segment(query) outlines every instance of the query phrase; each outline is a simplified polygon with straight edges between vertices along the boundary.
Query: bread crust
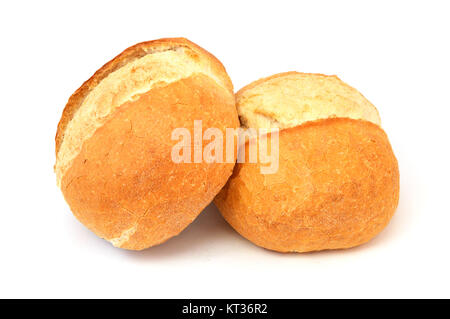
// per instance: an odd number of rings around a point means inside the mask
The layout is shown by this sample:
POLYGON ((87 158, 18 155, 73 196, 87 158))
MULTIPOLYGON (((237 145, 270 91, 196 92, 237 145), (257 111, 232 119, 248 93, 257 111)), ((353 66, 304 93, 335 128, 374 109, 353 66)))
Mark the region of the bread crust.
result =
MULTIPOLYGON (((221 63, 209 53, 186 39, 164 39, 141 43, 127 49, 100 69, 73 94, 65 108, 57 129, 56 144, 57 164, 65 133, 74 131, 72 120, 82 108, 83 100, 109 75, 146 55, 156 52, 183 49, 183 54, 189 54, 188 59, 200 63, 207 61, 208 72, 194 72, 188 76, 169 81, 151 87, 149 91, 136 95, 114 108, 91 135, 80 141, 80 149, 60 176, 59 184, 66 200, 77 219, 99 236, 111 242, 114 246, 134 250, 140 250, 159 244, 176 235, 189 225, 225 184, 233 169, 235 163, 175 163, 171 157, 172 148, 178 141, 172 139, 171 133, 176 128, 186 128, 193 134, 193 120, 203 120, 203 127, 214 127, 224 131, 228 127, 237 128, 239 123, 235 106, 232 84, 221 63), (73 126, 67 131, 68 124, 73 126)), ((161 68, 165 71, 165 64, 161 62, 161 68)))
POLYGON ((281 131, 279 137, 279 169, 277 173, 265 175, 261 174, 259 169, 261 164, 237 163, 232 176, 215 199, 215 203, 228 223, 244 237, 259 246, 281 252, 304 252, 331 249, 350 248, 367 242, 379 233, 388 223, 395 211, 399 197, 399 174, 397 161, 384 131, 378 126, 366 121, 341 118, 319 120, 281 131))
MULTIPOLYGON (((260 163, 237 163, 232 176, 215 199, 215 203, 228 223, 243 236, 259 246, 281 252, 305 252, 321 250, 349 248, 365 243, 378 234, 388 223, 395 211, 399 196, 399 174, 397 162, 386 135, 381 128, 378 111, 361 93, 335 76, 294 72, 285 72, 258 80, 244 87, 236 93, 236 106, 243 127, 280 129, 279 142, 279 170, 273 174, 262 175, 260 163)), ((260 138, 257 143, 270 143, 260 138)), ((247 142, 245 155, 249 153, 247 142)))
POLYGON ((220 75, 227 88, 233 93, 233 86, 231 81, 227 75, 225 69, 219 60, 213 55, 196 44, 184 38, 165 38, 149 41, 139 43, 128 48, 104 65, 98 70, 73 93, 69 99, 64 109, 60 120, 58 124, 55 139, 55 153, 58 154, 67 126, 82 104, 83 101, 90 91, 95 87, 105 78, 111 73, 129 63, 150 53, 154 48, 162 51, 182 47, 191 49, 205 59, 209 59, 213 63, 215 72, 220 75))

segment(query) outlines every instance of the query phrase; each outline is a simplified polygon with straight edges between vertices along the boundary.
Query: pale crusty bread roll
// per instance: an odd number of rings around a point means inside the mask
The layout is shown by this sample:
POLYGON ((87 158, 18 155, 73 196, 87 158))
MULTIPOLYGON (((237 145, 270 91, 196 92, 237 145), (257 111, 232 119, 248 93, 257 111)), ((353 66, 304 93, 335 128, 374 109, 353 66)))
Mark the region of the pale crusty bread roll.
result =
POLYGON ((172 146, 178 142, 171 139, 171 133, 176 128, 188 128, 192 133, 194 120, 203 120, 203 127, 215 127, 224 131, 228 127, 238 127, 239 123, 235 107, 232 84, 222 64, 208 52, 186 39, 175 38, 157 40, 138 44, 127 49, 100 69, 71 96, 64 110, 56 135, 56 159, 55 170, 58 184, 76 218, 99 236, 109 241, 115 246, 128 249, 139 250, 161 243, 182 231, 215 196, 232 173, 234 163, 174 163, 171 158, 172 146))
MULTIPOLYGON (((225 218, 236 231, 257 245, 280 252, 303 252, 354 247, 368 241, 380 232, 388 223, 397 207, 399 196, 399 174, 397 162, 385 133, 381 128, 378 113, 374 106, 357 91, 334 76, 290 72, 272 76, 255 82, 241 89, 236 96, 238 113, 243 127, 279 128, 279 170, 274 174, 261 174, 259 163, 238 163, 231 178, 215 199, 215 203, 225 218)), ((246 143, 246 155, 250 151, 246 143)), ((268 143, 265 139, 259 143, 268 143)))

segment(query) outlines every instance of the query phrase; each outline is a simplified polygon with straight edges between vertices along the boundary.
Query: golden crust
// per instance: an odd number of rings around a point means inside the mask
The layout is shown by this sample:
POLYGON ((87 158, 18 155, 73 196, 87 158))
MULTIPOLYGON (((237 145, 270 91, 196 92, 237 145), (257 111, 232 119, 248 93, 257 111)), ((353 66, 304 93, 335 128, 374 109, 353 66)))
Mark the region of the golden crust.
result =
POLYGON ((340 118, 319 120, 281 131, 279 138, 279 171, 274 174, 262 175, 259 170, 260 164, 242 163, 236 164, 233 175, 215 199, 215 203, 225 218, 236 231, 257 245, 281 252, 303 252, 330 249, 348 248, 365 243, 379 233, 387 224, 394 213, 398 203, 399 193, 399 174, 397 162, 385 133, 380 127, 366 121, 340 118))
POLYGON ((193 120, 203 120, 203 127, 216 127, 225 132, 225 127, 238 127, 238 120, 233 101, 224 89, 216 85, 214 81, 203 75, 198 75, 172 83, 162 88, 155 88, 135 101, 128 102, 87 141, 62 180, 61 187, 65 197, 76 217, 99 236, 111 241, 118 247, 130 249, 143 249, 160 243, 177 234, 189 224, 214 197, 224 185, 232 172, 235 163, 174 163, 171 159, 171 149, 178 141, 171 140, 172 130, 176 128, 188 128, 193 136, 193 120))
MULTIPOLYGON (((122 248, 140 250, 160 243, 182 231, 219 192, 232 172, 235 163, 221 163, 175 164, 171 158, 172 146, 178 142, 171 139, 171 134, 174 128, 188 128, 192 134, 194 120, 203 120, 203 127, 215 127, 223 130, 227 127, 238 127, 239 123, 235 107, 232 84, 220 62, 207 52, 186 39, 163 39, 138 44, 128 49, 100 69, 74 93, 67 104, 58 127, 56 138, 57 165, 64 137, 67 132, 74 132, 73 122, 88 95, 99 87, 105 79, 111 80, 111 74, 124 70, 134 62, 153 52, 183 48, 183 54, 189 54, 189 58, 209 66, 205 72, 184 73, 182 78, 174 76, 169 80, 163 78, 163 85, 156 85, 146 92, 141 92, 114 108, 100 123, 93 133, 80 140, 79 150, 61 175, 60 186, 66 200, 77 219, 99 236, 122 248)), ((83 121, 97 120, 93 117, 84 116, 83 121)), ((132 88, 133 81, 128 81, 127 89, 132 88)), ((161 69, 165 69, 166 64, 160 63, 161 69)), ((124 78, 115 76, 119 82, 124 78)), ((175 72, 172 65, 171 73, 175 72)))
POLYGON ((168 50, 176 48, 183 47, 193 50, 203 58, 208 59, 213 63, 215 72, 219 75, 229 90, 233 92, 232 82, 227 75, 225 69, 219 60, 210 53, 194 43, 184 38, 165 38, 139 43, 128 48, 95 72, 93 76, 83 83, 81 87, 72 94, 67 103, 64 109, 59 123, 57 128, 57 132, 55 138, 55 152, 58 154, 64 135, 66 127, 80 107, 83 101, 90 91, 95 87, 105 78, 111 73, 117 70, 125 65, 150 53, 154 50, 168 50))

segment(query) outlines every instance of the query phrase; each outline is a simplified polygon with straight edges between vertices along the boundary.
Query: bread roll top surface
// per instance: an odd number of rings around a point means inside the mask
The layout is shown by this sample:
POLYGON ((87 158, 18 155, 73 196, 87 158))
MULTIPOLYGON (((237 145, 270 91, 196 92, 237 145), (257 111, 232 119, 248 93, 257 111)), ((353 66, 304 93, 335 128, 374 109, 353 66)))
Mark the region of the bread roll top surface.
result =
POLYGON ((345 83, 335 76, 328 76, 320 74, 313 74, 293 72, 287 72, 274 75, 254 82, 241 89, 236 95, 236 104, 242 127, 248 128, 276 128, 283 129, 298 126, 306 122, 339 117, 365 120, 380 125, 380 120, 377 109, 358 91, 345 83))

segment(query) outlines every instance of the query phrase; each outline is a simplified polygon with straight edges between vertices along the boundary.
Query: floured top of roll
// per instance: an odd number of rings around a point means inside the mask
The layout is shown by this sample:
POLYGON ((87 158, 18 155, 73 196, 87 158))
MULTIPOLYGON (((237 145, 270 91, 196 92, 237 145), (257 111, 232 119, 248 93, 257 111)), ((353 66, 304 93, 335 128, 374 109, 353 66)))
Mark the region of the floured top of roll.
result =
POLYGON ((345 118, 366 120, 380 126, 380 119, 377 109, 360 93, 355 89, 342 81, 336 76, 330 76, 319 74, 313 74, 293 72, 287 72, 274 75, 254 82, 241 89, 236 95, 236 103, 241 125, 245 128, 276 128, 283 129, 298 126, 307 122, 330 118, 345 118))

